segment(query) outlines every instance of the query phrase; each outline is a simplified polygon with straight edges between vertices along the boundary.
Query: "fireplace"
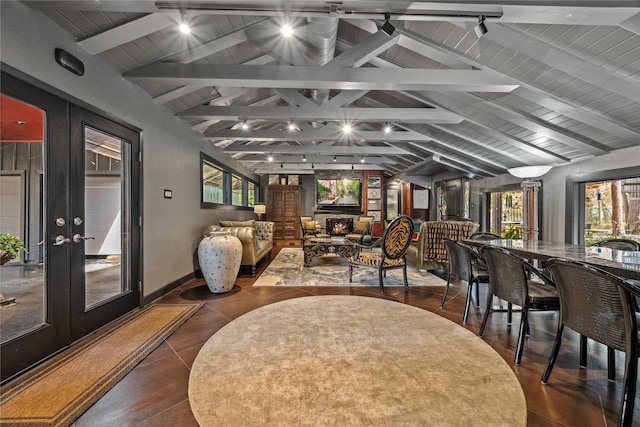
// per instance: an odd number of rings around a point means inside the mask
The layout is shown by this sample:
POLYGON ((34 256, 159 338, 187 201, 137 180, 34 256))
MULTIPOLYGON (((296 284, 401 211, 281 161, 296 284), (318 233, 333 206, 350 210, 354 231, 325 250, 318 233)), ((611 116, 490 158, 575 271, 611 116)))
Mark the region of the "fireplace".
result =
POLYGON ((351 233, 353 229, 353 218, 349 217, 330 217, 326 219, 326 230, 328 234, 333 235, 345 235, 351 233))

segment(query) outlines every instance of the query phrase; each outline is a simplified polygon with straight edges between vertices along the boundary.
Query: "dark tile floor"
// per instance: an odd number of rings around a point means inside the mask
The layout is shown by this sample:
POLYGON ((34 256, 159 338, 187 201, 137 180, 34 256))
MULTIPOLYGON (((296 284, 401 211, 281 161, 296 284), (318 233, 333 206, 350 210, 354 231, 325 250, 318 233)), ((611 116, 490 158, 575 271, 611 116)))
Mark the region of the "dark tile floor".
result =
MULTIPOLYGON (((386 288, 384 296, 376 289, 337 287, 292 288, 288 287, 251 287, 255 278, 243 270, 236 282, 237 290, 229 294, 211 295, 202 279, 196 279, 160 299, 160 303, 178 303, 195 300, 203 301, 205 305, 191 318, 135 368, 119 383, 77 420, 74 426, 197 426, 188 402, 188 385, 190 368, 200 348, 218 330, 232 320, 253 309, 282 300, 312 295, 341 294, 386 298, 429 310, 460 324, 466 295, 466 284, 455 283, 451 290, 444 309, 438 308, 444 287, 411 288, 407 294, 400 288, 386 288)), ((495 313, 490 317, 484 338, 513 368, 522 385, 527 401, 529 426, 615 426, 622 383, 623 354, 617 354, 618 375, 615 382, 607 381, 606 349, 594 342, 589 342, 589 357, 587 370, 578 367, 578 335, 570 331, 565 331, 565 341, 548 385, 542 385, 540 380, 555 334, 557 323, 557 313, 534 312, 531 316, 531 336, 526 342, 523 360, 520 366, 513 366, 514 351, 520 314, 514 314, 514 325, 508 328, 505 313, 495 313)), ((466 328, 477 333, 481 322, 481 310, 477 308, 471 310, 466 328)), ((640 399, 636 399, 636 411, 635 418, 640 426, 640 399)), ((266 268, 266 262, 259 266, 258 275, 266 268)), ((283 246, 276 246, 273 255, 283 246)), ((481 296, 481 308, 485 304, 481 296)))

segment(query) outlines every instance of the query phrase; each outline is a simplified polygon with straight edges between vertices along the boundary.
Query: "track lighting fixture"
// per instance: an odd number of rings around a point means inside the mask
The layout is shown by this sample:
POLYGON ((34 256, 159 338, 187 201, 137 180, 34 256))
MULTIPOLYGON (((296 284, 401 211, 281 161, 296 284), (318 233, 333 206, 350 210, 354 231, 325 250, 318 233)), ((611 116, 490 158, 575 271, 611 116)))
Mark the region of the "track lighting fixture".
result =
POLYGON ((312 163, 311 167, 313 170, 315 166, 314 163, 312 163))
POLYGON ((303 154, 302 159, 303 162, 306 162, 307 158, 306 160, 306 155, 303 154))
POLYGON ((191 31, 188 18, 187 19, 186 13, 183 8, 182 10, 181 8, 181 20, 179 25, 179 29, 184 35, 190 34, 191 31))
POLYGON ((381 28, 387 35, 391 36, 395 30, 395 27, 390 23, 389 22, 390 16, 389 12, 384 14, 385 18, 385 22, 381 28))
POLYGON ((281 162, 280 167, 283 168, 283 163, 282 164, 281 162))
POLYGON ((390 125, 388 124, 386 124, 384 128, 384 133, 387 134, 391 132, 391 130, 392 130, 390 125))
POLYGON ((351 164, 351 169, 354 170, 354 164, 351 164))
POLYGON ((350 134, 352 130, 352 129, 351 125, 345 123, 342 129, 344 134, 350 134))
POLYGON ((248 130, 249 128, 248 124, 246 120, 243 121, 241 126, 243 130, 248 130))
POLYGON ((485 35, 488 31, 487 27, 484 23, 485 19, 485 15, 480 15, 479 18, 479 23, 475 28, 474 26, 474 30, 478 38, 480 38, 485 35))
POLYGON ((365 161, 365 157, 363 156, 361 156, 360 161, 362 163, 366 162, 365 161))
POLYGON ((337 160, 337 158, 334 154, 333 158, 333 162, 336 162, 337 160))
POLYGON ((267 158, 269 162, 272 162, 273 161, 273 157, 272 153, 269 153, 268 157, 267 158))
POLYGON ((288 38, 292 36, 293 34, 293 30, 292 26, 288 24, 284 24, 281 28, 281 35, 282 33, 283 37, 288 38))

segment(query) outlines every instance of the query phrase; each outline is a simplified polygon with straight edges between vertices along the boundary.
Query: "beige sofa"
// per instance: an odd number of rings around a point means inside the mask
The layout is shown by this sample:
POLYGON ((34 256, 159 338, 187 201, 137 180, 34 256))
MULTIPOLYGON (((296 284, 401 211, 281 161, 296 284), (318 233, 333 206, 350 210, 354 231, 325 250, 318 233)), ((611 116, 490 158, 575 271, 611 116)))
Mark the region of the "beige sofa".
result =
POLYGON ((210 232, 218 232, 223 231, 228 232, 236 236, 242 243, 243 250, 241 266, 251 266, 252 270, 252 275, 255 275, 256 267, 257 263, 267 255, 270 257, 270 253, 273 247, 273 242, 274 222, 268 221, 222 221, 220 226, 214 225, 206 227, 203 231, 203 237, 208 236, 210 232))
POLYGON ((460 240, 469 239, 472 234, 478 230, 480 224, 470 221, 429 221, 422 222, 417 240, 412 242, 406 254, 407 261, 416 266, 421 270, 438 270, 447 268, 447 253, 443 243, 445 239, 460 240))

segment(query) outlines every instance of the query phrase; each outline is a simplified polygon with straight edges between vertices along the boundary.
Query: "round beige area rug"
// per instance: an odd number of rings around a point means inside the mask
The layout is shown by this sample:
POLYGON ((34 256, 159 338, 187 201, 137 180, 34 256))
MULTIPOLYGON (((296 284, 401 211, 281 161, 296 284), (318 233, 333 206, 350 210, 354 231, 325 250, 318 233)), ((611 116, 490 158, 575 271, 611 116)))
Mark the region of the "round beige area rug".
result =
POLYGON ((217 332, 201 349, 191 370, 189 385, 189 398, 194 415, 201 426, 525 426, 527 417, 525 397, 517 378, 502 357, 472 332, 431 312, 396 302, 375 298, 351 296, 314 296, 288 300, 256 309, 234 320, 217 332))

